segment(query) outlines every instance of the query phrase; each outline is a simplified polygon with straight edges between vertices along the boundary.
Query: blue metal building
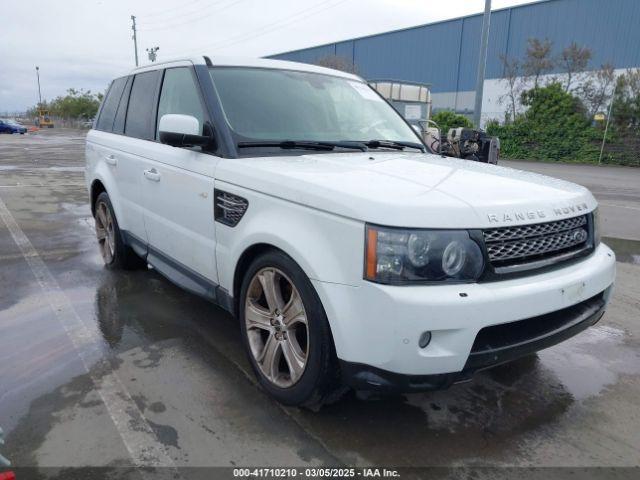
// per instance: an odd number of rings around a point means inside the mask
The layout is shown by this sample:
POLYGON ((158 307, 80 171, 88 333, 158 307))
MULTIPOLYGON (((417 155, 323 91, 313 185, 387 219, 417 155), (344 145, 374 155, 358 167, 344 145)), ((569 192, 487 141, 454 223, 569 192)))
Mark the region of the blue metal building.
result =
MULTIPOLYGON (((345 57, 357 66, 359 74, 365 78, 388 78, 432 84, 434 108, 446 108, 464 112, 473 111, 475 81, 483 14, 469 16, 278 54, 269 57, 311 63, 329 55, 345 57)), ((523 59, 529 38, 549 39, 553 42, 555 55, 572 42, 592 49, 591 69, 610 62, 616 69, 640 67, 640 0, 544 0, 538 2, 492 11, 491 26, 486 72, 486 79, 500 79, 503 75, 503 67, 500 56, 523 59)))

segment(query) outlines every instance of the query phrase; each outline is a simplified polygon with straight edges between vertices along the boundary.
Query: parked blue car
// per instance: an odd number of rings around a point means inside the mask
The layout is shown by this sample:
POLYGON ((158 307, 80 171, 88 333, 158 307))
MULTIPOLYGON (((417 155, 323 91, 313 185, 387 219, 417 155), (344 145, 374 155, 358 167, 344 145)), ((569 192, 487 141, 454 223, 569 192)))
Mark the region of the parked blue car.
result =
POLYGON ((16 133, 23 134, 27 133, 27 128, 20 124, 12 120, 6 120, 0 119, 0 133, 7 133, 11 134, 16 133))

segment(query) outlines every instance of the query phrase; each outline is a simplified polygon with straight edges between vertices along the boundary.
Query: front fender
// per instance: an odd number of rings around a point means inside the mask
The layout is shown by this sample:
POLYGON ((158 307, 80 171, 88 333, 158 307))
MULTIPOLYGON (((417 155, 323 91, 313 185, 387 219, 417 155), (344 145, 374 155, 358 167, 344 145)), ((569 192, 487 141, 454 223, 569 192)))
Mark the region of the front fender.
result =
POLYGON ((218 272, 221 286, 233 295, 235 268, 243 253, 253 246, 259 244, 271 245, 285 252, 297 263, 311 280, 351 285, 355 285, 362 279, 364 252, 364 223, 331 214, 273 197, 229 185, 218 186, 231 193, 242 196, 249 201, 249 206, 245 215, 236 227, 230 227, 216 222, 218 272))

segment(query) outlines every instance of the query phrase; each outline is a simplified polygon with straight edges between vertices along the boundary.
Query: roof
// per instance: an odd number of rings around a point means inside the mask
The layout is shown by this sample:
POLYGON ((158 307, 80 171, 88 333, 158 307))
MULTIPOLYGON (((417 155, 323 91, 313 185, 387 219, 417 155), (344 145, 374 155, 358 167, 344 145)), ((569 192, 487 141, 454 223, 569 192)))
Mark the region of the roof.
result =
POLYGON ((131 74, 171 67, 198 65, 209 65, 208 60, 212 66, 227 66, 248 67, 290 70, 324 74, 362 81, 358 76, 337 70, 304 63, 260 58, 244 57, 236 57, 214 56, 208 57, 201 56, 197 57, 189 57, 173 59, 150 64, 135 68, 131 72, 131 74))

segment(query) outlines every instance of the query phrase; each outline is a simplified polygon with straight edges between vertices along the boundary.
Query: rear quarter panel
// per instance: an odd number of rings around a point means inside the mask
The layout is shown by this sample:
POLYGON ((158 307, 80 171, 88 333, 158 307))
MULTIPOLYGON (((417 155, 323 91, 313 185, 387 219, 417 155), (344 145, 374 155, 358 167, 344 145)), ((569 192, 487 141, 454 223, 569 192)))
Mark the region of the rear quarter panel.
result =
POLYGON ((121 229, 127 229, 122 212, 121 198, 117 183, 114 178, 113 171, 104 160, 109 143, 109 139, 113 134, 103 132, 95 130, 90 130, 87 135, 86 139, 85 154, 85 182, 90 195, 93 182, 99 181, 103 184, 109 196, 121 229))

